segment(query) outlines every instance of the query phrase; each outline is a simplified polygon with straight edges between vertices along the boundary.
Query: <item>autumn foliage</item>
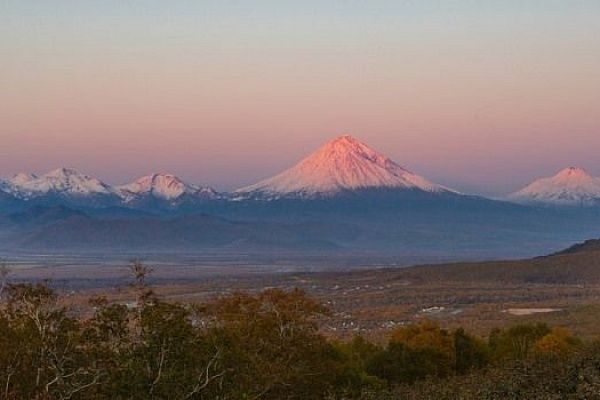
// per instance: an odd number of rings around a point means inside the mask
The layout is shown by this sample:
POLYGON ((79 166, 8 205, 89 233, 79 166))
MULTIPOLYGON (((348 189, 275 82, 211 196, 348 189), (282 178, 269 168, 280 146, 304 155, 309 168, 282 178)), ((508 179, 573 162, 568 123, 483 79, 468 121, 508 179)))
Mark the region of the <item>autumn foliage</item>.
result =
POLYGON ((565 328, 551 328, 542 324, 524 324, 493 331, 486 339, 473 336, 461 329, 447 330, 431 320, 403 326, 391 332, 386 343, 373 343, 359 336, 349 341, 334 340, 321 333, 320 326, 328 317, 328 310, 300 290, 286 291, 271 289, 255 294, 235 293, 200 304, 191 305, 166 302, 157 297, 146 284, 145 275, 150 272, 140 264, 132 268, 136 277, 133 287, 136 298, 133 304, 112 303, 101 297, 91 300, 92 314, 84 316, 62 306, 58 294, 45 284, 20 284, 7 286, 0 311, 0 399, 373 399, 412 398, 465 399, 596 398, 600 384, 600 343, 583 343, 565 328))

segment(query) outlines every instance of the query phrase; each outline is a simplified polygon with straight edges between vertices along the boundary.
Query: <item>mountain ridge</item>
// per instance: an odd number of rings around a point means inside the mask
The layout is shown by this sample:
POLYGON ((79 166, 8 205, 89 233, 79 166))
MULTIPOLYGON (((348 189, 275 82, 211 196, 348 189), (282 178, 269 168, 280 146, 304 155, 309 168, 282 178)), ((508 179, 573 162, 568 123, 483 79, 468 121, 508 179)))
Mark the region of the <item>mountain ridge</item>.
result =
POLYGON ((6 180, 0 180, 0 193, 6 199, 17 201, 29 202, 35 205, 75 205, 94 208, 142 203, 149 197, 159 201, 174 203, 184 196, 201 199, 216 199, 220 196, 215 190, 207 186, 194 185, 184 182, 174 174, 162 173, 157 173, 142 177, 131 183, 118 186, 109 185, 99 179, 80 172, 73 168, 61 167, 39 176, 31 173, 21 172, 6 180))
MULTIPOLYGON (((219 192, 208 186, 189 183, 170 173, 154 173, 144 176, 124 185, 110 185, 97 178, 80 172, 73 168, 59 168, 41 175, 21 172, 6 180, 0 179, 0 211, 18 210, 31 205, 66 205, 86 209, 113 207, 129 208, 147 212, 193 212, 209 203, 241 202, 258 200, 279 201, 294 199, 307 201, 360 196, 370 201, 385 192, 397 201, 405 201, 391 192, 417 192, 434 197, 473 196, 485 198, 481 196, 465 194, 436 183, 401 166, 390 158, 350 135, 341 135, 329 141, 291 167, 272 177, 231 192, 219 192)), ((528 206, 546 205, 563 206, 600 206, 600 178, 593 177, 582 168, 570 167, 549 178, 541 178, 502 199, 496 200, 516 203, 528 206)))

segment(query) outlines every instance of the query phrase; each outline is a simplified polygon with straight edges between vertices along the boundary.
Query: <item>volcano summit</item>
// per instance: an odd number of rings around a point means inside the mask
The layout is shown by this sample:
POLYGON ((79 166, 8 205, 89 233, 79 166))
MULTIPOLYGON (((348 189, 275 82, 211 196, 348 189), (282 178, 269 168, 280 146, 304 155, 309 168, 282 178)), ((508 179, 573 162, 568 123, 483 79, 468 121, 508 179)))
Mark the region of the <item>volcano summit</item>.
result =
POLYGON ((433 193, 450 192, 454 191, 431 181, 404 168, 386 156, 374 150, 360 141, 349 135, 343 135, 332 140, 291 168, 273 177, 235 191, 243 197, 278 198, 310 198, 329 197, 343 192, 370 189, 407 189, 433 193))

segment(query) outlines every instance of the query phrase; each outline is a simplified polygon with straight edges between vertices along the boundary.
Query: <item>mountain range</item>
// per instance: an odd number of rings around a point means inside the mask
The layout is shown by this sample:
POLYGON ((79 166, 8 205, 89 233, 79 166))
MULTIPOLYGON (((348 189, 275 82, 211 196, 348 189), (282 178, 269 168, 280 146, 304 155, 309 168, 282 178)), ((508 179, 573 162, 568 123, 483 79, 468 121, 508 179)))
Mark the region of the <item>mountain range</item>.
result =
POLYGON ((0 182, 0 191, 19 200, 36 204, 44 203, 57 204, 76 204, 86 207, 98 207, 116 205, 138 204, 149 198, 164 202, 173 205, 187 197, 191 199, 215 199, 219 196, 212 188, 192 185, 184 182, 172 174, 154 174, 140 178, 130 184, 119 186, 111 186, 94 177, 89 176, 71 168, 60 168, 39 176, 27 173, 20 173, 8 180, 0 182))
MULTIPOLYGON (((349 135, 343 135, 330 141, 292 167, 275 176, 229 193, 219 193, 210 186, 187 183, 170 173, 155 173, 140 178, 131 183, 119 186, 113 186, 71 168, 59 168, 40 176, 22 172, 7 180, 0 180, 0 204, 13 197, 14 202, 23 201, 38 204, 76 204, 80 206, 97 207, 119 205, 132 208, 175 207, 186 204, 218 200, 232 200, 317 199, 373 190, 405 190, 439 194, 460 192, 436 183, 401 166, 389 158, 349 135)), ((541 205, 592 206, 600 204, 600 178, 593 177, 582 168, 568 167, 552 177, 539 179, 506 197, 506 201, 541 205)))
POLYGON ((0 250, 86 251, 115 249, 136 251, 163 250, 257 251, 382 252, 420 255, 449 254, 488 257, 525 256, 547 252, 600 234, 600 181, 579 168, 567 168, 554 177, 539 180, 501 201, 461 193, 418 175, 349 135, 344 135, 330 141, 313 153, 282 173, 231 193, 220 193, 208 186, 186 183, 173 174, 163 173, 152 174, 125 185, 113 186, 71 168, 61 168, 39 176, 23 172, 0 183, 0 250))

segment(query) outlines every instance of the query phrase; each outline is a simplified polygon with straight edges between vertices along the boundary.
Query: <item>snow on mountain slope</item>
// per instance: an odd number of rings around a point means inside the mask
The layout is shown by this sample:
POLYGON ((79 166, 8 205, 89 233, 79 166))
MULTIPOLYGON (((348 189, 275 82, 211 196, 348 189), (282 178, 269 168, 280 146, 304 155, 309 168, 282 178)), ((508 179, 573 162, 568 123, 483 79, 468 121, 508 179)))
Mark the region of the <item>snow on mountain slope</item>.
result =
POLYGON ((19 186, 26 185, 32 181, 33 181, 39 178, 34 174, 23 172, 22 172, 15 175, 10 179, 10 183, 15 186, 19 186))
POLYGON ((66 168, 60 168, 49 172, 39 177, 33 174, 21 173, 16 175, 8 181, 7 188, 9 192, 17 197, 24 199, 28 199, 49 194, 60 194, 84 197, 94 195, 114 195, 116 192, 112 187, 97 179, 84 174, 74 169, 66 168))
POLYGON ((142 177, 132 183, 118 187, 121 197, 127 202, 134 200, 141 197, 151 196, 163 200, 175 200, 184 195, 190 195, 203 198, 214 198, 218 195, 215 190, 211 188, 202 186, 196 186, 185 182, 174 175, 161 173, 159 174, 154 174, 142 177))
POLYGON ((570 167, 562 170, 553 177, 538 179, 524 188, 510 195, 508 198, 514 201, 525 203, 543 203, 559 205, 587 205, 600 204, 600 178, 593 177, 582 168, 570 167))
POLYGON ((449 189, 428 180, 405 169, 384 155, 377 152, 358 140, 349 135, 343 135, 332 140, 291 168, 274 177, 262 181, 256 184, 238 190, 234 193, 241 197, 256 195, 263 197, 287 197, 294 196, 308 198, 333 195, 343 191, 373 188, 391 188, 416 189, 428 192, 454 192, 449 189))

